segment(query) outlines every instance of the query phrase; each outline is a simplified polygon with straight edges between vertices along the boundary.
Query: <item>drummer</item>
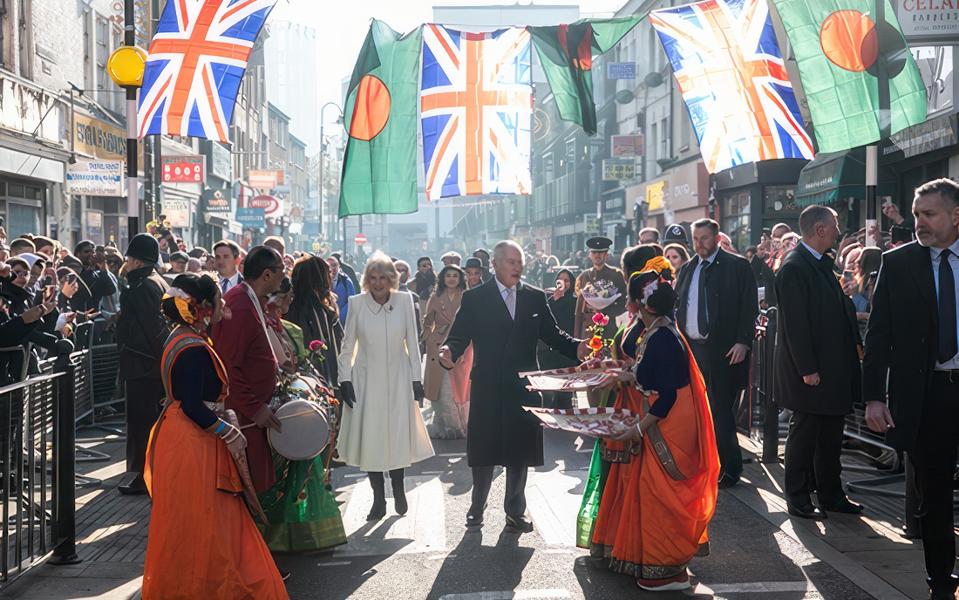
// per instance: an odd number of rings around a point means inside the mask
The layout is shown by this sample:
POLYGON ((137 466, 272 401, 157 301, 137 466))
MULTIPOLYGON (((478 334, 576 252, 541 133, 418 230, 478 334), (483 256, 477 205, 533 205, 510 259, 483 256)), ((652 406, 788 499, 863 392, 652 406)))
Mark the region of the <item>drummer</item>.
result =
POLYGON ((583 289, 604 286, 615 289, 620 295, 618 299, 600 312, 610 318, 604 337, 609 338, 617 331, 616 318, 625 312, 627 291, 623 272, 606 264, 613 241, 608 238, 597 236, 587 240, 586 245, 593 266, 577 277, 575 287, 577 299, 575 314, 573 337, 580 339, 589 337, 586 330, 592 323, 592 317, 598 311, 587 303, 583 296, 583 289))
MULTIPOLYGON (((269 521, 267 525, 260 524, 260 530, 270 549, 275 552, 311 552, 328 549, 346 543, 346 535, 338 507, 332 494, 326 487, 326 467, 322 454, 308 460, 289 460, 273 451, 276 479, 275 485, 258 496, 269 521)), ((269 297, 265 314, 270 339, 279 360, 290 377, 305 370, 309 374, 309 349, 303 344, 303 332, 298 326, 282 319, 293 300, 292 287, 288 279, 284 279, 279 290, 269 297)), ((281 382, 281 401, 292 399, 281 382)), ((320 402, 311 392, 304 391, 312 402, 320 402)))

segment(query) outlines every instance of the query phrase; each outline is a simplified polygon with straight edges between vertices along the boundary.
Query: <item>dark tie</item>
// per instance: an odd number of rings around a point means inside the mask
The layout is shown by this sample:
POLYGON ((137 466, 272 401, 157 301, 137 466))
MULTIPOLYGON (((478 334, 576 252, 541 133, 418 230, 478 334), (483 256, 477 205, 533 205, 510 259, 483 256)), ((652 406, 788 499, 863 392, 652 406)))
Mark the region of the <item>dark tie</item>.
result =
POLYGON ((698 297, 697 316, 700 334, 704 337, 708 336, 709 328, 706 294, 706 275, 707 269, 710 264, 709 260, 700 262, 700 270, 698 282, 698 297))
POLYGON ((229 284, 229 279, 224 278, 221 283, 221 288, 223 295, 227 292, 229 284))
POLYGON ((956 314, 957 304, 954 273, 948 259, 953 253, 948 249, 944 249, 940 255, 938 304, 939 310, 938 355, 938 363, 945 363, 954 357, 959 351, 959 340, 957 340, 957 318, 956 314))

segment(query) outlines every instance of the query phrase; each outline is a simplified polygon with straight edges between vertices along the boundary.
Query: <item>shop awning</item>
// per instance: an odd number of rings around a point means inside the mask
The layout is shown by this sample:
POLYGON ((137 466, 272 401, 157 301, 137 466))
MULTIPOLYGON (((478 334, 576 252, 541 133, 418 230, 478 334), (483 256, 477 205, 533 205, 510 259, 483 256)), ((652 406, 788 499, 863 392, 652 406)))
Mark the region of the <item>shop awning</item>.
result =
MULTIPOLYGON (((866 194, 865 177, 865 148, 861 147, 844 152, 819 154, 801 170, 796 189, 796 206, 805 207, 815 204, 828 205, 851 199, 863 200, 866 194)), ((878 196, 892 195, 896 186, 896 176, 886 164, 880 167, 878 196)))

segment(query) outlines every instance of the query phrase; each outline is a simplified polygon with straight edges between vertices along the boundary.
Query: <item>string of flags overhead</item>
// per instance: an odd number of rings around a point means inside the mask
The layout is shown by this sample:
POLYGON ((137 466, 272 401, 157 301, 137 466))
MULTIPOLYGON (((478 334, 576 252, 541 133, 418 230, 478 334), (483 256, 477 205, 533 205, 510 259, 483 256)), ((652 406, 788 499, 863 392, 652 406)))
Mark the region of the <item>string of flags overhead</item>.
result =
MULTIPOLYGON (((430 201, 449 197, 531 193, 532 57, 534 47, 561 119, 579 124, 589 136, 597 131, 592 75, 593 58, 608 51, 646 17, 661 42, 685 104, 708 171, 716 172, 750 162, 791 158, 812 159, 816 153, 841 151, 877 141, 882 133, 879 110, 879 67, 886 68, 889 92, 889 132, 893 133, 926 120, 926 90, 888 0, 882 22, 877 21, 873 0, 705 0, 619 19, 581 20, 570 24, 471 32, 428 23, 402 35, 374 18, 353 70, 344 111, 348 136, 340 187, 339 216, 416 212, 420 180, 430 201), (775 32, 770 7, 778 13, 798 65, 798 82, 790 79, 775 32), (801 86, 812 121, 804 125, 793 83, 801 86)), ((150 48, 138 110, 139 135, 158 134, 183 135, 226 141, 239 86, 253 45, 276 0, 179 0, 166 3, 150 48)))

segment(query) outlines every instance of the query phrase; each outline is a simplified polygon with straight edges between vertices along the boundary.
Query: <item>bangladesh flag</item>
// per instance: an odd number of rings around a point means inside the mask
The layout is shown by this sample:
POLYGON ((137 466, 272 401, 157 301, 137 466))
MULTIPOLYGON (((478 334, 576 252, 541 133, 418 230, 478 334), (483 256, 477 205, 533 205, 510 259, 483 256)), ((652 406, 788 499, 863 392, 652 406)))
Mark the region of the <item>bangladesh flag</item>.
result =
POLYGON ((597 129, 591 70, 593 55, 603 54, 611 48, 643 18, 638 16, 604 20, 581 20, 574 23, 556 26, 528 27, 555 100, 560 117, 564 120, 575 122, 583 127, 587 134, 594 135, 597 129))
POLYGON ((373 20, 353 72, 349 86, 344 114, 349 137, 344 157, 339 202, 339 217, 366 214, 403 214, 416 212, 418 206, 417 183, 417 153, 416 136, 422 36, 421 27, 403 37, 381 21, 373 20))
POLYGON ((891 134, 925 121, 927 104, 924 84, 904 39, 891 4, 885 0, 885 21, 876 25, 875 0, 773 0, 792 46, 798 66, 802 85, 810 111, 819 152, 836 152, 876 142, 880 137, 878 65, 881 51, 886 60, 889 83, 891 134))

